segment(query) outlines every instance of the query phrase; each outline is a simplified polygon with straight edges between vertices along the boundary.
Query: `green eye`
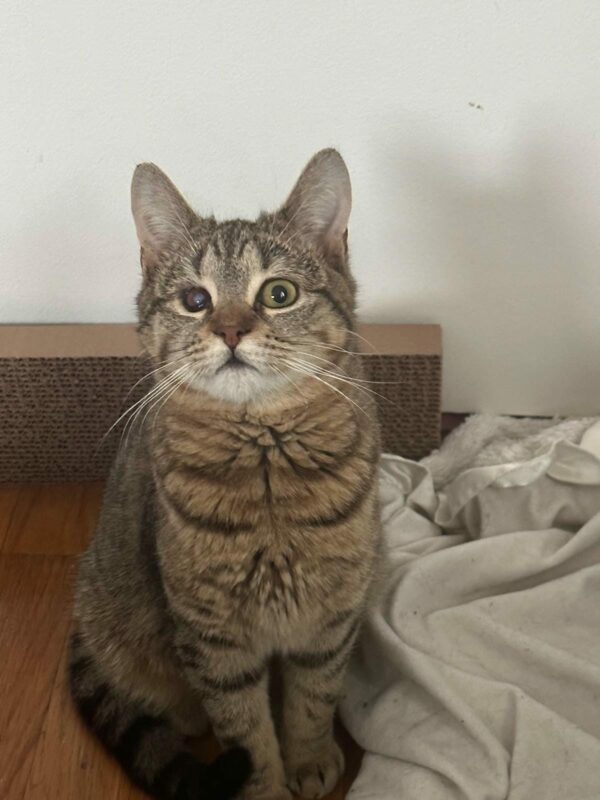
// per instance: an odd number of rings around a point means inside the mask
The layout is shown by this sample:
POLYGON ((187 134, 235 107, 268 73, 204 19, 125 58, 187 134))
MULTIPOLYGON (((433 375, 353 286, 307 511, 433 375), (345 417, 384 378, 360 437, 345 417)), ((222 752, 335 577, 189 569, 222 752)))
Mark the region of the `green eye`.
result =
POLYGON ((275 279, 265 283, 259 293, 258 301, 268 308, 283 308, 292 305, 297 298, 297 288, 292 282, 284 279, 275 279))

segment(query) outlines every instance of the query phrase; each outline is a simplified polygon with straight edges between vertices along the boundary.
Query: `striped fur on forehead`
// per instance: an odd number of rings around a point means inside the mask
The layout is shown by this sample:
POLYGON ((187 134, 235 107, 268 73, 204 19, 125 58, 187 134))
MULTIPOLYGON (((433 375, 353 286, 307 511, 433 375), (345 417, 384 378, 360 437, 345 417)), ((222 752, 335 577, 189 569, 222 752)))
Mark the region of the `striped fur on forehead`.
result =
POLYGON ((238 260, 242 257, 244 249, 255 237, 255 228, 253 224, 243 220, 237 219, 223 222, 218 225, 209 243, 219 260, 224 263, 233 262, 238 260))
POLYGON ((218 288, 219 292, 226 296, 242 296, 254 276, 263 274, 268 262, 253 235, 250 226, 232 224, 219 226, 205 249, 198 264, 198 277, 200 284, 210 279, 218 288))

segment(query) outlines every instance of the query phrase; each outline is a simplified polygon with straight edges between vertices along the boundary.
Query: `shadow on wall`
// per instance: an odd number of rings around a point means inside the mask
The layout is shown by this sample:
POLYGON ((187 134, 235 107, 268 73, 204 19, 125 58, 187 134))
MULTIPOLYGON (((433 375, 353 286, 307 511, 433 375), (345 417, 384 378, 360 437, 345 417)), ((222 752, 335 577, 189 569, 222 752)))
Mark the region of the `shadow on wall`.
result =
POLYGON ((421 262, 429 283, 411 296, 390 296, 381 314, 389 319, 440 322, 444 329, 445 410, 455 411, 482 410, 503 413, 598 413, 600 409, 600 237, 598 221, 588 195, 582 196, 582 180, 571 175, 569 154, 548 136, 526 141, 506 155, 499 166, 497 150, 488 161, 479 153, 476 165, 430 138, 404 144, 395 152, 379 150, 377 172, 388 179, 382 195, 397 199, 384 222, 385 250, 409 253, 414 260, 405 267, 414 275, 421 262))

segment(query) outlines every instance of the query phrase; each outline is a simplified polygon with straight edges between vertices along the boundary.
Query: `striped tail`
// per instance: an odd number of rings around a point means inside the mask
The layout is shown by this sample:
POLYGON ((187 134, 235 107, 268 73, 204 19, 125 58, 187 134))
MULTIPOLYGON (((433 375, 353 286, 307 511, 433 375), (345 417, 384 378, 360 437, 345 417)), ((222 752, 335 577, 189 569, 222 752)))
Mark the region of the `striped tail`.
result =
POLYGON ((132 782, 156 800, 229 800, 235 796, 251 773, 250 757, 246 750, 239 748, 228 750, 210 764, 203 764, 186 749, 184 739, 163 718, 150 714, 139 704, 129 698, 125 698, 99 675, 91 655, 87 651, 79 636, 72 636, 69 669, 70 688, 77 710, 85 723, 120 764, 132 782))

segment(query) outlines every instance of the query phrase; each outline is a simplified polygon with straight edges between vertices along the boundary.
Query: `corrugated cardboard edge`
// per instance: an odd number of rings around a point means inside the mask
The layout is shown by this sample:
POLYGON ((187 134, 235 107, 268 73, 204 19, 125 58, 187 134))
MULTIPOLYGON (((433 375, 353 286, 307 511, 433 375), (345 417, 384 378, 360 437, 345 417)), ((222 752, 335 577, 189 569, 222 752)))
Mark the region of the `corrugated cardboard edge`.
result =
MULTIPOLYGON (((112 430, 113 424, 124 410, 148 389, 142 381, 149 365, 139 355, 139 347, 134 325, 102 325, 0 326, 0 482, 98 479, 107 474, 123 433, 123 423, 112 430)), ((376 396, 385 450, 412 458, 421 458, 440 444, 441 354, 441 333, 438 326, 367 326, 361 326, 360 335, 368 339, 363 355, 366 377, 376 382, 376 396)))

